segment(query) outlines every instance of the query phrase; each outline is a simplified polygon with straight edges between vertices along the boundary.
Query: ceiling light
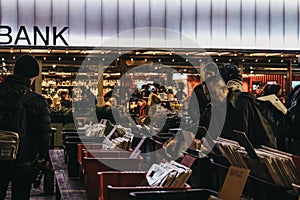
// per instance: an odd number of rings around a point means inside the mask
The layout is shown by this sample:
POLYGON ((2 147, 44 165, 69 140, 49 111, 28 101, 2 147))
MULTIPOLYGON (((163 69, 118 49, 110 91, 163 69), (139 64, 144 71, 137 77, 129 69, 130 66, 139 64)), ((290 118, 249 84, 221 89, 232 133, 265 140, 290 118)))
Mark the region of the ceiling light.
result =
POLYGON ((172 62, 175 62, 175 59, 172 59, 172 62))
POLYGON ((233 61, 231 60, 233 59, 229 59, 229 62, 233 61))
POLYGON ((282 62, 284 62, 283 58, 281 61, 282 62))
POLYGON ((216 63, 217 62, 220 60, 216 59, 216 63))
POLYGON ((12 47, 10 50, 10 53, 13 53, 14 51, 12 47))
POLYGON ((45 60, 46 60, 46 57, 42 58, 45 60))
POLYGON ((73 61, 76 61, 76 58, 74 56, 73 61))
POLYGON ((242 59, 242 62, 245 62, 245 59, 242 59))
POLYGON ((268 59, 268 62, 271 62, 271 59, 268 59))
POLYGON ((65 53, 68 54, 69 53, 68 50, 67 48, 65 53))
POLYGON ((48 53, 51 53, 51 49, 48 49, 48 53))
POLYGON ((255 62, 258 62, 258 59, 255 59, 255 62))
POLYGON ((59 57, 58 59, 60 62, 61 58, 61 57, 59 57))
POLYGON ((161 62, 161 59, 158 59, 158 62, 161 62))

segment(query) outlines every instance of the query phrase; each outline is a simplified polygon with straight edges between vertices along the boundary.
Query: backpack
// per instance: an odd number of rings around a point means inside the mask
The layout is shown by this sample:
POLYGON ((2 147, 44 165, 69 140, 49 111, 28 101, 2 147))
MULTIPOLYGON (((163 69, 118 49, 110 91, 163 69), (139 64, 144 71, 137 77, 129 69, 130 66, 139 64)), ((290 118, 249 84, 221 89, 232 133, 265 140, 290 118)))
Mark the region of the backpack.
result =
POLYGON ((5 98, 1 97, 0 100, 0 160, 15 160, 20 157, 19 152, 21 152, 20 147, 20 140, 22 144, 22 139, 26 134, 27 126, 26 128, 27 121, 27 117, 26 110, 24 104, 35 95, 37 95, 33 92, 29 91, 24 94, 15 94, 13 95, 9 94, 5 95, 5 98))

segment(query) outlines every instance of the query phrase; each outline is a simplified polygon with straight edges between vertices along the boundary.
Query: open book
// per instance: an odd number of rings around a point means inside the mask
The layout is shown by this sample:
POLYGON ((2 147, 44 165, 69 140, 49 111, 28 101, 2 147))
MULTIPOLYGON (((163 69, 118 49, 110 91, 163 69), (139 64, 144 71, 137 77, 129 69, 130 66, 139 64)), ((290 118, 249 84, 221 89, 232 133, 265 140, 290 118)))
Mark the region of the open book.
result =
POLYGON ((259 97, 256 99, 263 101, 269 101, 280 111, 284 114, 288 113, 287 112, 287 108, 284 105, 275 94, 272 94, 270 95, 259 97))

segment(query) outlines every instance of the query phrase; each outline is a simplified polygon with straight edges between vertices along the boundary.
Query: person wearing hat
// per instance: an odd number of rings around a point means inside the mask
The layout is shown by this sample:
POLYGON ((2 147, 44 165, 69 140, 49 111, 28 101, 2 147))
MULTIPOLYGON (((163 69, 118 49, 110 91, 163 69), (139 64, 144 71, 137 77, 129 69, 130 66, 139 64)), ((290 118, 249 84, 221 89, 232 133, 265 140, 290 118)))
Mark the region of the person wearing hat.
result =
POLYGON ((30 95, 30 98, 26 98, 24 106, 27 117, 26 118, 26 130, 24 135, 20 137, 19 149, 16 160, 9 161, 3 160, 0 161, 0 199, 5 199, 7 189, 10 181, 12 183, 12 199, 20 199, 24 200, 30 198, 30 193, 33 180, 34 169, 32 163, 37 160, 41 162, 47 157, 50 143, 51 126, 50 123, 50 112, 46 100, 41 95, 34 92, 29 88, 34 81, 36 76, 38 76, 40 72, 38 63, 36 59, 29 55, 23 55, 16 60, 13 75, 7 76, 0 85, 0 101, 7 102, 7 97, 17 96, 21 98, 26 95, 30 95))
POLYGON ((203 126, 207 128, 212 138, 215 139, 219 136, 228 139, 233 140, 237 139, 234 134, 234 130, 245 132, 245 133, 255 148, 259 148, 263 145, 275 148, 277 147, 274 133, 272 127, 262 114, 254 96, 247 92, 242 92, 238 89, 229 88, 221 74, 209 77, 205 82, 208 89, 211 101, 210 105, 206 107, 200 119, 200 126, 203 126))

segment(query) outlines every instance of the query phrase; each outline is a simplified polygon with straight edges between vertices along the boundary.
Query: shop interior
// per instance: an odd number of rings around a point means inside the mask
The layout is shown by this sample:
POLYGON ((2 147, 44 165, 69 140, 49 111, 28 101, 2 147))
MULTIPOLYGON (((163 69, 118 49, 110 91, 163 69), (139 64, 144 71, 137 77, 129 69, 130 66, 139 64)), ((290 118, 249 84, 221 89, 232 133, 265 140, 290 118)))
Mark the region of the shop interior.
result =
MULTIPOLYGON (((238 67, 243 77, 243 90, 250 92, 258 96, 265 84, 281 84, 283 96, 288 94, 294 86, 300 83, 298 59, 300 51, 281 51, 210 49, 204 52, 196 49, 174 49, 170 50, 144 49, 139 50, 106 48, 96 49, 89 48, 29 47, 4 47, 0 49, 1 60, 0 75, 4 77, 12 73, 15 61, 21 54, 31 54, 37 58, 42 69, 42 73, 35 82, 34 89, 50 100, 52 126, 57 130, 53 144, 57 149, 65 146, 62 132, 74 128, 74 124, 80 127, 92 122, 92 117, 85 111, 72 116, 76 102, 88 100, 87 104, 94 103, 102 116, 106 114, 105 110, 107 105, 123 105, 137 125, 147 125, 147 119, 141 117, 141 112, 136 109, 143 106, 143 102, 132 98, 135 91, 142 91, 147 85, 150 92, 158 90, 157 94, 160 98, 160 106, 155 110, 155 114, 162 114, 159 119, 165 117, 168 121, 152 121, 151 127, 161 129, 161 133, 173 135, 172 131, 178 132, 178 123, 189 120, 184 116, 187 105, 180 99, 169 94, 175 94, 181 89, 179 85, 183 82, 183 87, 188 99, 192 92, 193 88, 203 80, 202 74, 204 65, 212 61, 218 65, 222 63, 230 63, 238 67), (113 95, 117 94, 115 87, 127 88, 129 92, 127 96, 121 94, 115 98, 116 102, 110 101, 104 97, 111 91, 114 91, 113 95), (62 98, 69 99, 71 103, 62 102, 62 98), (87 88, 91 95, 84 92, 87 88), (127 103, 124 99, 129 99, 127 103)), ((74 169, 69 166, 78 167, 77 158, 69 159, 68 171, 70 177, 78 174, 78 168, 74 169)), ((166 138, 158 134, 157 141, 168 144, 166 138)), ((204 179, 200 181, 218 187, 216 183, 205 182, 205 177, 211 176, 200 174, 204 179)), ((122 125, 122 121, 115 121, 114 117, 109 122, 122 125)), ((93 132, 84 133, 88 137, 95 136, 93 132)), ((87 190, 87 196, 96 194, 91 194, 91 191, 87 190)), ((271 184, 262 181, 268 188, 271 184)), ((148 99, 148 104, 150 96, 142 100, 148 99)), ((73 154, 77 156, 76 150, 73 154)), ((257 177, 252 179, 256 181, 257 177)))

